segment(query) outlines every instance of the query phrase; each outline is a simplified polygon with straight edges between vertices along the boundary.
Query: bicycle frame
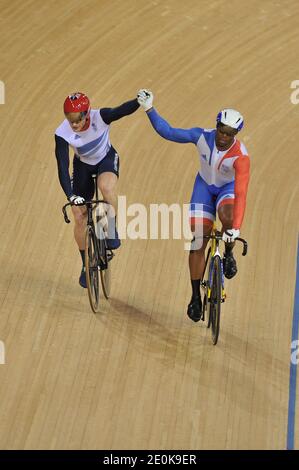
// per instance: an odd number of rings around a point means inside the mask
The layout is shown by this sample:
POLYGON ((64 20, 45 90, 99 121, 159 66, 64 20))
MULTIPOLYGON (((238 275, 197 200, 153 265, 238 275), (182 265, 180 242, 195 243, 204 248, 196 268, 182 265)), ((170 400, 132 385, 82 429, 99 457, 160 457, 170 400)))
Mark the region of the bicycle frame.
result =
POLYGON ((208 281, 207 292, 207 299, 210 303, 211 296, 212 274, 213 276, 214 261, 216 256, 219 256, 221 269, 221 302, 224 302, 226 298, 226 293, 224 287, 224 279, 223 264, 222 257, 219 250, 220 232, 218 232, 216 227, 216 223, 214 221, 212 229, 211 234, 208 238, 210 239, 211 245, 211 259, 209 265, 208 281))
MULTIPOLYGON (((211 233, 212 234, 202 237, 210 241, 210 245, 208 254, 206 258, 206 262, 204 270, 204 278, 207 269, 208 270, 206 280, 203 279, 201 282, 201 286, 204 292, 203 309, 203 320, 204 318, 204 314, 207 307, 207 303, 211 302, 212 280, 214 264, 216 257, 219 257, 221 269, 221 302, 224 302, 226 299, 226 292, 224 286, 223 260, 219 250, 219 244, 222 240, 222 236, 220 232, 216 229, 216 224, 214 221, 211 233), (211 258, 208 258, 210 254, 211 258)), ((243 249, 242 256, 246 256, 248 247, 247 242, 243 239, 239 237, 235 240, 243 243, 243 249)))
MULTIPOLYGON (((92 227, 95 233, 97 232, 94 221, 93 216, 93 210, 97 208, 98 204, 109 205, 109 203, 103 199, 99 199, 98 193, 97 178, 97 173, 92 175, 94 182, 95 190, 95 194, 96 198, 93 200, 85 201, 81 206, 85 206, 87 210, 87 226, 92 227)), ((100 270, 106 269, 109 262, 113 256, 113 253, 107 248, 107 244, 105 235, 99 237, 95 237, 97 238, 96 248, 98 252, 100 263, 100 270), (105 254, 101 253, 99 239, 103 239, 105 246, 105 254)), ((62 210, 64 217, 65 223, 70 223, 67 213, 67 207, 72 206, 72 203, 68 203, 63 206, 62 210)), ((96 224, 100 223, 102 216, 96 213, 96 224)), ((100 227, 102 232, 104 232, 104 228, 100 227)), ((77 206, 80 207, 80 205, 77 206)))

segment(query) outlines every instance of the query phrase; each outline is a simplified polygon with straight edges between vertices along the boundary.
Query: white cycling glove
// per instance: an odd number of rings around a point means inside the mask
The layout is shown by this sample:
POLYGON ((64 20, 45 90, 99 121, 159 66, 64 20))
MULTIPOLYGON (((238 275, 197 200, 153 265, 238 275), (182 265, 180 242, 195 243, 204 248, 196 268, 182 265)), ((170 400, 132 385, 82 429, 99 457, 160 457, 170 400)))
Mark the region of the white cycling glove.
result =
POLYGON ((153 106, 153 99, 154 97, 152 92, 148 90, 144 89, 141 89, 137 94, 137 100, 141 107, 146 111, 150 110, 153 106))
POLYGON ((82 197, 74 195, 73 195, 69 197, 69 200, 72 204, 77 205, 81 205, 85 203, 85 199, 82 197))
POLYGON ((236 238, 238 238, 240 234, 240 231, 241 230, 232 228, 233 229, 229 229, 224 232, 222 238, 224 242, 228 243, 232 243, 234 242, 236 238))

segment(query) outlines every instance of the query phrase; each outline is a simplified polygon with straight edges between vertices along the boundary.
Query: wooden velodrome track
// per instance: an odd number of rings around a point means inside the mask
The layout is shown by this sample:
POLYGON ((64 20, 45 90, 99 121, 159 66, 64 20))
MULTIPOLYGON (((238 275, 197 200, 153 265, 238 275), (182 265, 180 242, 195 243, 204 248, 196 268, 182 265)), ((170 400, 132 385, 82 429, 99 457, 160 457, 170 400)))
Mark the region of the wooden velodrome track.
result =
MULTIPOLYGON (((1 146, 1 206, 0 339, 5 343, 6 364, 0 366, 0 449, 282 449, 286 447, 288 407, 290 348, 299 217, 297 129, 299 107, 292 104, 290 83, 298 77, 298 0, 273 1, 143 0, 91 0, 81 1, 1 0, 1 79, 5 85, 5 104, 0 106, 1 146), (215 348, 204 324, 193 324, 185 314, 190 295, 188 257, 183 240, 125 240, 113 263, 113 293, 98 315, 91 314, 86 291, 78 286, 80 261, 70 225, 64 223, 60 208, 66 202, 57 177, 53 132, 63 119, 62 104, 66 95, 77 89, 91 96, 93 107, 114 106, 134 97, 141 86, 153 89, 156 109, 176 127, 213 127, 219 108, 234 106, 245 115, 246 125, 240 136, 252 156, 251 180, 245 221, 241 233, 249 242, 250 252, 244 259, 238 251, 239 275, 227 284, 228 299, 224 306, 219 343, 215 348)), ((141 109, 135 114, 112 125, 111 140, 121 156, 120 195, 127 195, 127 203, 188 203, 199 161, 195 147, 167 142, 155 134, 141 109)), ((294 447, 299 447, 298 429, 294 447)))

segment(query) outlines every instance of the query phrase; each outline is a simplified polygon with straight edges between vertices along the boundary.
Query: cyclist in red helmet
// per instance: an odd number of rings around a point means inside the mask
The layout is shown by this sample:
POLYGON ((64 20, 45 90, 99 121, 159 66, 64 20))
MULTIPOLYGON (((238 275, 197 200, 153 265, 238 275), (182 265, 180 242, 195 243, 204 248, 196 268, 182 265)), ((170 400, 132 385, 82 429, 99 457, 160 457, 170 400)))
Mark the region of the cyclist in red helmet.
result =
MULTIPOLYGON (((116 186, 119 175, 119 155, 110 143, 110 123, 133 113, 140 107, 136 98, 115 108, 109 108, 91 109, 89 97, 79 91, 68 96, 64 102, 65 119, 55 131, 55 140, 56 144, 55 151, 58 167, 58 174, 61 185, 69 201, 73 203, 72 209, 75 221, 74 234, 81 256, 83 264, 79 280, 80 285, 86 289, 85 254, 85 245, 84 238, 86 222, 86 209, 84 205, 85 200, 93 199, 94 189, 92 174, 98 174, 97 184, 105 200, 113 206, 116 215, 117 209, 117 201, 116 186), (69 171, 69 147, 73 148, 74 152, 73 165, 73 177, 71 181, 69 171)), ((113 250, 118 249, 121 243, 115 225, 115 216, 107 222, 114 229, 108 231, 109 235, 108 244, 109 249, 113 250)))
POLYGON ((65 114, 75 112, 89 112, 90 110, 90 103, 89 99, 85 94, 78 92, 70 95, 65 99, 64 106, 64 112, 65 114))

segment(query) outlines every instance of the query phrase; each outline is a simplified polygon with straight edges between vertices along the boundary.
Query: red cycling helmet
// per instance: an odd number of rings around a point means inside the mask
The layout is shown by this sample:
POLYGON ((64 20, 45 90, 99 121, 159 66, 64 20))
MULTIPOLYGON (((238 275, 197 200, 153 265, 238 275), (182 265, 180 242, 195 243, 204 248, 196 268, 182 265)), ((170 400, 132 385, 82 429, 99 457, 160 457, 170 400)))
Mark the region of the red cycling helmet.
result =
POLYGON ((90 110, 90 102, 88 97, 84 94, 80 92, 75 92, 70 95, 65 99, 64 104, 64 113, 74 113, 78 112, 88 114, 90 110))

